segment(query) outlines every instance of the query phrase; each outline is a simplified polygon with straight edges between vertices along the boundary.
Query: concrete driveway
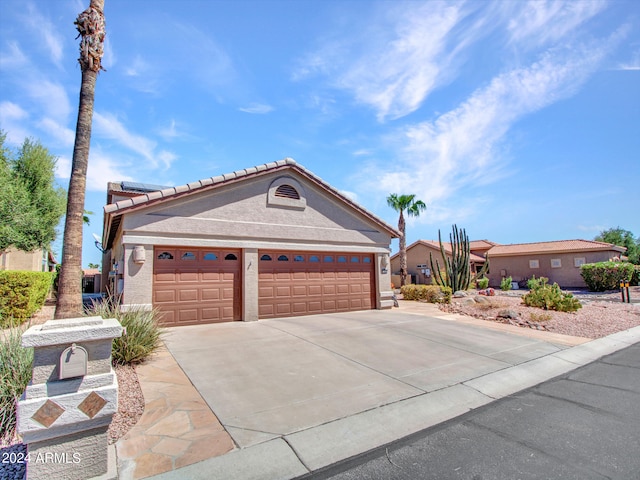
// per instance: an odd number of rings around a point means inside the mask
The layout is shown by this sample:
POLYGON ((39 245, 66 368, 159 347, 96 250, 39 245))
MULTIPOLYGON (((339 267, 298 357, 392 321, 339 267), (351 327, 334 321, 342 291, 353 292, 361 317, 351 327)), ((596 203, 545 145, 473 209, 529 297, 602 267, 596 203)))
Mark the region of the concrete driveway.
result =
POLYGON ((503 328, 489 322, 465 320, 430 309, 414 313, 405 309, 359 312, 176 328, 170 329, 165 338, 166 346, 239 447, 235 452, 173 472, 190 477, 212 478, 293 478, 416 432, 563 373, 624 345, 616 340, 569 347, 588 340, 514 328, 503 328))

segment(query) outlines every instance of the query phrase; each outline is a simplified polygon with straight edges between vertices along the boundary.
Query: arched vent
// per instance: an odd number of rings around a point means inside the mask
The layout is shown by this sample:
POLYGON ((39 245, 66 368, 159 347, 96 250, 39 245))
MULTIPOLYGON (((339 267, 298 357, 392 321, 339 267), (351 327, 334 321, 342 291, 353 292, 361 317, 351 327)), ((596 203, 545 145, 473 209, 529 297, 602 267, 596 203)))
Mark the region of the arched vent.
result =
POLYGON ((275 192, 275 196, 278 197, 293 199, 298 200, 301 198, 297 190, 293 186, 286 184, 278 186, 275 192))

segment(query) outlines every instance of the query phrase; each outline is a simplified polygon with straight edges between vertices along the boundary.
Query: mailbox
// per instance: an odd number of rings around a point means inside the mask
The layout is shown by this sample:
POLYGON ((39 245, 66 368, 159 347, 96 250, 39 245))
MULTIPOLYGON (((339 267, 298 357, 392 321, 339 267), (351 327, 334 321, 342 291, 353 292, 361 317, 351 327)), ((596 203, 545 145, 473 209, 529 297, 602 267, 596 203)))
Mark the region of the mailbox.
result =
POLYGON ((70 347, 66 348, 61 354, 59 368, 59 378, 60 380, 78 377, 87 375, 88 354, 86 349, 73 343, 70 347))

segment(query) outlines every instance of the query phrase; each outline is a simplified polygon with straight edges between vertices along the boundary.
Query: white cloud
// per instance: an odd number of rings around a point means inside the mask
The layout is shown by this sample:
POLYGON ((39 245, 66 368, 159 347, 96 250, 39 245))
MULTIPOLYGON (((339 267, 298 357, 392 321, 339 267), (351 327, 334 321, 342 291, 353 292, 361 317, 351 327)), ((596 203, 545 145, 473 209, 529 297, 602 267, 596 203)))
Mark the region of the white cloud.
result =
POLYGON ((253 114, 265 114, 270 112, 274 110, 272 106, 264 104, 253 103, 246 107, 242 107, 238 109, 243 112, 253 114))
MULTIPOLYGON (((88 191, 94 191, 105 192, 108 181, 134 181, 133 177, 124 171, 130 171, 129 165, 121 163, 105 152, 99 147, 92 147, 90 154, 88 165, 86 183, 86 187, 88 191)), ((56 169, 56 177, 60 179, 68 180, 70 177, 72 161, 70 158, 63 156, 58 158, 56 169)))
POLYGON ((0 121, 3 123, 9 121, 26 119, 28 117, 28 113, 18 105, 12 102, 8 101, 4 101, 0 103, 0 121))
POLYGON ((513 3, 505 2, 506 7, 515 6, 520 10, 508 23, 508 30, 512 42, 524 43, 530 46, 541 45, 558 40, 574 30, 586 21, 596 15, 606 7, 607 3, 603 0, 575 1, 539 0, 535 1, 513 3))
POLYGON ((0 126, 6 135, 6 141, 8 145, 18 146, 22 145, 24 139, 30 136, 27 130, 23 127, 24 121, 28 119, 28 113, 18 105, 12 102, 6 101, 0 102, 0 126))
POLYGON ((28 59, 20 48, 17 42, 8 42, 8 51, 4 52, 4 50, 0 55, 0 69, 5 72, 9 72, 13 70, 18 70, 28 65, 28 59))
POLYGON ((140 55, 136 55, 132 62, 125 68, 124 72, 126 76, 136 77, 144 75, 150 71, 150 64, 143 59, 140 55))
POLYGON ((372 177, 372 171, 366 172, 370 177, 376 179, 375 184, 369 183, 367 188, 375 188, 383 192, 408 191, 416 194, 429 204, 452 201, 456 193, 461 189, 492 182, 505 175, 504 165, 505 161, 501 151, 507 132, 520 119, 574 93, 596 69, 615 40, 615 36, 609 41, 549 51, 540 56, 539 60, 526 67, 514 69, 497 76, 485 87, 478 90, 459 106, 434 120, 411 125, 401 130, 396 140, 397 156, 400 160, 394 162, 392 171, 376 165, 377 175, 372 177))
POLYGON ((149 162, 149 167, 156 168, 161 164, 168 168, 177 157, 172 152, 164 151, 156 152, 157 143, 143 136, 129 132, 126 128, 116 117, 111 114, 103 114, 99 112, 94 112, 93 120, 96 135, 113 140, 128 149, 140 155, 149 162))
POLYGON ((75 141, 75 132, 72 130, 62 125, 53 119, 47 117, 40 120, 37 124, 38 127, 59 141, 63 146, 73 146, 75 141))
POLYGON ((49 58, 59 66, 63 56, 63 38, 56 30, 54 26, 50 20, 42 15, 39 10, 30 2, 27 6, 28 13, 26 14, 27 24, 31 30, 41 41, 35 43, 39 43, 46 48, 49 54, 49 58))
POLYGON ((36 103, 35 108, 43 113, 43 116, 58 119, 58 121, 66 122, 69 118, 71 111, 71 106, 68 98, 67 93, 62 85, 45 79, 39 79, 36 81, 29 81, 25 87, 27 93, 36 103))

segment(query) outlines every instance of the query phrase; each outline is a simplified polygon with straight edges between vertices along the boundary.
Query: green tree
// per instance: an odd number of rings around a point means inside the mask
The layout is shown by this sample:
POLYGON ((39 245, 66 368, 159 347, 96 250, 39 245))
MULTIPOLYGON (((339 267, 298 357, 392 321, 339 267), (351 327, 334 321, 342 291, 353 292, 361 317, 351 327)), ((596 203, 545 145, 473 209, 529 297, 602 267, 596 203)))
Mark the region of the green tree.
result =
POLYGON ((85 193, 92 124, 96 80, 101 67, 105 34, 104 7, 104 0, 90 0, 90 5, 74 22, 81 38, 79 61, 82 73, 77 121, 68 196, 63 245, 62 266, 59 279, 55 318, 60 319, 81 316, 82 312, 82 251, 85 193))
POLYGON ((402 235, 399 240, 400 262, 401 287, 405 285, 406 281, 407 271, 406 233, 406 225, 404 217, 405 210, 408 216, 413 216, 418 217, 422 211, 426 210, 426 205, 423 201, 415 199, 415 194, 405 195, 399 195, 394 193, 387 197, 387 202, 389 206, 399 213, 398 229, 402 235))
POLYGON ((11 152, 4 144, 7 135, 0 131, 0 252, 12 246, 22 251, 32 251, 39 248, 47 248, 56 236, 56 227, 65 210, 65 190, 55 184, 55 168, 57 159, 40 143, 31 139, 26 139, 18 152, 11 152))
POLYGON ((630 263, 640 264, 640 237, 635 238, 632 232, 621 228, 617 227, 602 231, 596 236, 594 240, 597 241, 609 243, 627 248, 626 256, 628 257, 630 263))

